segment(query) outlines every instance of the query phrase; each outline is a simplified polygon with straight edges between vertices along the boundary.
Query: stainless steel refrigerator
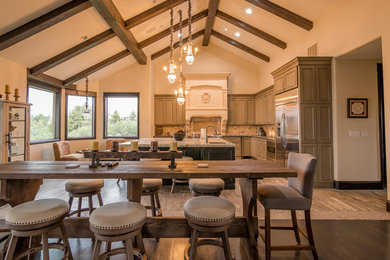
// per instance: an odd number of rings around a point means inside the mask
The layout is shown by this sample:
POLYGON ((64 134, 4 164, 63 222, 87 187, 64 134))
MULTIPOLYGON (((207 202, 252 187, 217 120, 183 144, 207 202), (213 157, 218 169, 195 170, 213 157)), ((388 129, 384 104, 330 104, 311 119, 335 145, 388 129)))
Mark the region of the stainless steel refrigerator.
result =
POLYGON ((276 117, 276 162, 281 165, 287 166, 288 152, 292 151, 299 152, 299 111, 298 92, 298 88, 275 95, 276 117))

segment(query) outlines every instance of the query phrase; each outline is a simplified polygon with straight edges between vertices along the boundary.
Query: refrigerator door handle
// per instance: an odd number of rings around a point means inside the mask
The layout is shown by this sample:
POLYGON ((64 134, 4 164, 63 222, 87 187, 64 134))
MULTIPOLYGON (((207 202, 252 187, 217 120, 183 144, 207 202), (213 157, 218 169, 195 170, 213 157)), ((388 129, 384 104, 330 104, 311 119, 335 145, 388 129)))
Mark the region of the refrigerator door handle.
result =
POLYGON ((281 118, 281 137, 282 145, 285 149, 287 146, 286 129, 285 130, 286 125, 285 118, 285 113, 282 113, 281 118))

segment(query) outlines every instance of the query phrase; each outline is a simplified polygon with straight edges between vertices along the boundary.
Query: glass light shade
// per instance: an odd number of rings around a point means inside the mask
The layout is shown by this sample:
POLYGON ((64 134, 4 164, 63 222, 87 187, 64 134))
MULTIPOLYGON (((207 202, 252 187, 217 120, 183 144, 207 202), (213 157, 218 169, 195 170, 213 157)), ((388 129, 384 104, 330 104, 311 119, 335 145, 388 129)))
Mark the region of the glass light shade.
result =
POLYGON ((178 91, 176 89, 174 92, 176 96, 178 95, 178 91))
POLYGON ((192 43, 189 42, 187 45, 188 45, 186 53, 186 58, 185 58, 188 65, 192 65, 194 61, 194 59, 192 47, 192 43))
POLYGON ((183 105, 185 102, 185 98, 183 97, 177 97, 177 102, 179 105, 183 105))
POLYGON ((194 61, 194 56, 190 55, 192 56, 186 56, 186 61, 188 65, 192 65, 194 61))
POLYGON ((183 95, 183 88, 181 86, 179 89, 179 95, 183 95))
POLYGON ((174 74, 168 74, 167 78, 168 78, 169 83, 173 84, 174 83, 176 79, 176 75, 174 74))
POLYGON ((164 66, 163 69, 164 72, 167 72, 167 66, 164 66))

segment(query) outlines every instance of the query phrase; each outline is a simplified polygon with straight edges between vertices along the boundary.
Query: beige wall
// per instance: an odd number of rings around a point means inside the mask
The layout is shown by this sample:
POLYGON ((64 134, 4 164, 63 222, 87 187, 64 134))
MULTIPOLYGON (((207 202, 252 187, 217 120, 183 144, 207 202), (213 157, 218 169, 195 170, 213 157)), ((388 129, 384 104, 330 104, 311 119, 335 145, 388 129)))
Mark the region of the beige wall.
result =
POLYGON ((345 60, 337 59, 334 64, 334 77, 335 77, 333 97, 334 117, 334 149, 335 153, 334 172, 334 178, 338 181, 380 181, 379 155, 378 140, 378 100, 376 64, 381 61, 373 60, 345 60), (347 118, 347 98, 368 98, 368 119, 351 118, 347 118), (359 134, 359 137, 350 136, 350 130, 352 135, 355 133, 359 134))
POLYGON ((26 96, 27 74, 27 67, 13 61, 0 57, 0 94, 2 94, 5 99, 5 95, 4 93, 6 84, 10 85, 11 91, 12 92, 11 96, 11 100, 14 100, 14 89, 19 88, 21 99, 20 97, 20 101, 26 101, 26 96))
MULTIPOLYGON (((183 68, 183 73, 203 74, 204 73, 231 73, 228 82, 228 94, 252 94, 258 92, 260 83, 259 72, 259 66, 225 49, 211 43, 208 47, 201 47, 199 54, 195 56, 195 62, 190 66, 185 64, 183 68)), ((155 90, 156 94, 173 94, 176 84, 169 84, 166 73, 161 69, 167 64, 169 56, 168 54, 153 61, 154 77, 155 90)))

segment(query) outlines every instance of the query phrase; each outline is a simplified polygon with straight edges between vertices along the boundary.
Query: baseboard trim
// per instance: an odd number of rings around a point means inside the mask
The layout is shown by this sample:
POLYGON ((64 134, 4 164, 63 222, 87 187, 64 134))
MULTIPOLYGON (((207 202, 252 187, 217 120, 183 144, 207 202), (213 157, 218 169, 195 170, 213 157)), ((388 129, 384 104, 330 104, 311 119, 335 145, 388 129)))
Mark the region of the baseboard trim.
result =
POLYGON ((333 186, 334 188, 339 189, 348 189, 352 190, 357 189, 383 189, 383 186, 382 182, 378 181, 370 182, 371 181, 364 182, 366 181, 334 181, 333 186))
POLYGON ((387 212, 390 212, 390 200, 387 200, 386 203, 386 208, 387 212))

